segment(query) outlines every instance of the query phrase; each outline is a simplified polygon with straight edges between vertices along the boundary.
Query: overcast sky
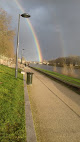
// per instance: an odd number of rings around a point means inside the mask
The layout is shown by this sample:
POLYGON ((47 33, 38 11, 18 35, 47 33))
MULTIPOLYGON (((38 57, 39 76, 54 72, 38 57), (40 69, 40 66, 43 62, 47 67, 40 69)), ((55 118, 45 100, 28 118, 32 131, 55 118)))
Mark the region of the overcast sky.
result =
MULTIPOLYGON (((42 53, 43 60, 47 60, 60 57, 63 56, 75 55, 79 55, 80 57, 80 0, 17 0, 20 4, 24 10, 26 12, 30 14, 31 16, 30 20, 32 25, 34 29, 40 44, 40 46, 42 53)), ((19 54, 19 58, 21 55, 21 51, 23 47, 25 49, 24 54, 24 58, 25 56, 26 60, 32 60, 36 61, 38 60, 38 56, 35 43, 30 29, 25 19, 21 18, 20 23, 20 39, 19 54)), ((13 28, 16 29, 16 33, 17 35, 18 17, 19 12, 21 15, 21 11, 19 8, 16 4, 15 0, 0 0, 0 8, 3 8, 8 14, 12 16, 12 23, 11 23, 13 28)), ((16 36, 15 38, 15 50, 16 48, 16 36)))

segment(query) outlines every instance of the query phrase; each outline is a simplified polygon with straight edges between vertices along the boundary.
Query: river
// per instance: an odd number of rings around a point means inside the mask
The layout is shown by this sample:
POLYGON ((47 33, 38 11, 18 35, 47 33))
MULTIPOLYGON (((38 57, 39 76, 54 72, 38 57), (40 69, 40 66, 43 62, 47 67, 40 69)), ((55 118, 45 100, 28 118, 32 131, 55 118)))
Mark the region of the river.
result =
POLYGON ((74 69, 72 66, 71 68, 69 67, 65 68, 67 67, 56 67, 47 65, 37 64, 30 64, 30 66, 39 68, 51 71, 57 72, 63 74, 69 75, 75 77, 76 78, 80 78, 80 69, 74 69))

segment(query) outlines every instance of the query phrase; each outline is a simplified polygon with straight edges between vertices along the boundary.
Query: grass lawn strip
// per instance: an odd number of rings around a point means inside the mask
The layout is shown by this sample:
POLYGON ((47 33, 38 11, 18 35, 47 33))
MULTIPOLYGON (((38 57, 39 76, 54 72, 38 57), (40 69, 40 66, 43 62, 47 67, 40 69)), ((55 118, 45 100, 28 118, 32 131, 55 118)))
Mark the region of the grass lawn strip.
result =
MULTIPOLYGON (((56 77, 62 80, 62 81, 69 82, 73 84, 78 85, 80 86, 80 82, 79 84, 80 79, 77 83, 77 78, 76 81, 74 79, 76 78, 67 77, 69 76, 61 75, 62 74, 56 75, 58 74, 53 72, 51 73, 47 71, 47 73, 56 77)), ((45 70, 44 72, 46 72, 45 70)))
POLYGON ((76 82, 77 81, 71 80, 72 79, 65 77, 66 78, 62 77, 59 76, 55 75, 54 75, 50 73, 47 74, 49 74, 56 77, 57 78, 63 81, 69 82, 80 86, 80 83, 76 82))
POLYGON ((36 69, 43 71, 45 74, 45 72, 53 76, 62 80, 63 81, 71 83, 69 84, 73 84, 79 86, 80 86, 80 79, 75 78, 64 75, 50 71, 44 70, 45 69, 35 68, 36 69))
POLYGON ((0 83, 1 81, 0 88, 0 142, 26 142, 26 138, 25 121, 25 117, 24 100, 24 92, 23 77, 19 70, 18 74, 18 78, 16 80, 15 77, 15 69, 10 68, 6 66, 0 65, 0 83))
MULTIPOLYGON (((39 70, 41 70, 49 73, 49 71, 52 75, 53 74, 66 78, 66 77, 75 81, 80 83, 80 79, 75 78, 65 75, 54 72, 42 69, 39 70)), ((37 67, 37 69, 38 69, 38 68, 37 67)))
POLYGON ((50 73, 47 74, 53 75, 52 76, 57 78, 58 79, 59 79, 65 82, 69 82, 68 83, 80 86, 80 84, 74 81, 70 80, 69 79, 60 77, 61 76, 54 75, 50 73))

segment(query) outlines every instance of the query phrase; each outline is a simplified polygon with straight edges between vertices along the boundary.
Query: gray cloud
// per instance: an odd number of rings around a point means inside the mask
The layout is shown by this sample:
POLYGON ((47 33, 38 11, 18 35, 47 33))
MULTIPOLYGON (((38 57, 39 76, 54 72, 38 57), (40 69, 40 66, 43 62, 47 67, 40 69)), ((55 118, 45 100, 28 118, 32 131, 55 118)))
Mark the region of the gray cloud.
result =
MULTIPOLYGON (((31 16, 30 20, 34 28, 39 41, 42 53, 43 59, 50 59, 54 57, 54 58, 62 56, 75 55, 80 55, 80 11, 80 1, 78 0, 33 0, 18 0, 18 1, 22 6, 24 10, 30 14, 31 14, 31 16)), ((28 26, 25 21, 21 19, 20 25, 20 52, 22 48, 22 43, 24 43, 24 48, 26 49, 25 56, 28 60, 38 60, 38 56, 37 52, 33 38, 32 34, 28 26)), ((17 29, 18 13, 20 13, 21 12, 17 6, 16 5, 14 0, 12 1, 14 2, 10 2, 10 0, 1 0, 0 2, 0 6, 2 6, 7 12, 13 16, 12 25, 15 29, 16 27, 16 32, 17 34, 17 29)))

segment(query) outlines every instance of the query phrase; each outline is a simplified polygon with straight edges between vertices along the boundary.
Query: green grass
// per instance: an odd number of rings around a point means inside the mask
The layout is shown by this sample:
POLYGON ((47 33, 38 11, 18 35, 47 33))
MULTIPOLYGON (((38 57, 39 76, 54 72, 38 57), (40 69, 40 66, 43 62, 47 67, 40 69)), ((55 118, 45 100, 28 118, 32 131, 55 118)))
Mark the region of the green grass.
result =
POLYGON ((18 74, 18 78, 16 80, 15 77, 15 69, 10 68, 6 66, 0 65, 0 142, 24 142, 26 141, 26 137, 25 122, 25 117, 24 100, 24 90, 23 81, 23 77, 19 70, 18 74))
POLYGON ((36 69, 37 69, 44 72, 45 73, 52 75, 52 76, 61 80, 65 82, 67 82, 73 85, 78 86, 80 87, 80 79, 79 79, 72 77, 66 75, 60 74, 59 73, 46 70, 45 69, 35 68, 36 69))

